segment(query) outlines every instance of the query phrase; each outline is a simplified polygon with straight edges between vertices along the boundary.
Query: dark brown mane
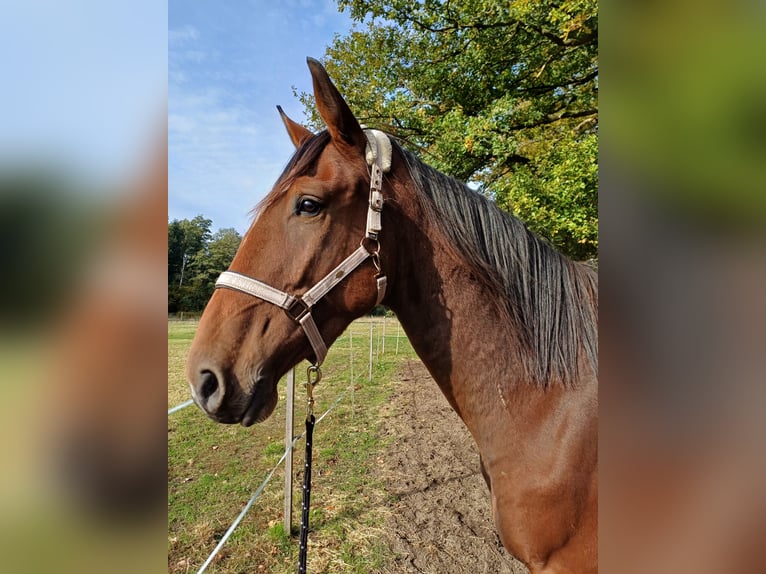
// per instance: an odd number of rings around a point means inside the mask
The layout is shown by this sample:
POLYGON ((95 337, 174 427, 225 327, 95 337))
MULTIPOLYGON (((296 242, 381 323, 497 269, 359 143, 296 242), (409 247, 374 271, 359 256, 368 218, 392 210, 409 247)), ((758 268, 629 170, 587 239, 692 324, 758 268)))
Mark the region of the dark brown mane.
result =
POLYGON ((454 179, 441 173, 422 162, 412 154, 399 148, 405 159, 428 218, 449 240, 469 268, 497 294, 501 312, 511 320, 518 331, 521 344, 525 347, 526 372, 537 385, 546 386, 553 381, 569 384, 577 380, 580 349, 584 349, 586 358, 597 373, 597 274, 590 267, 571 261, 529 230, 520 220, 499 209, 493 202, 454 179))

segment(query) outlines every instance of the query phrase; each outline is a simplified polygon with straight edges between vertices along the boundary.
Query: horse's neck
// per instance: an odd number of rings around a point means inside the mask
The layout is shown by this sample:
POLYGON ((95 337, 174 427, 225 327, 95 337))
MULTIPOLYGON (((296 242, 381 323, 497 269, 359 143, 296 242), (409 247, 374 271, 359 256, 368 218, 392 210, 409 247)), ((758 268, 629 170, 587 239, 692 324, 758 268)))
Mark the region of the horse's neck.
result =
POLYGON ((461 417, 481 447, 482 437, 492 441, 500 429, 496 425, 504 425, 503 432, 514 433, 514 425, 525 418, 522 412, 527 408, 542 420, 545 412, 561 411, 562 402, 571 401, 562 386, 545 391, 529 380, 520 357, 522 346, 514 326, 505 319, 495 303, 497 295, 475 277, 443 237, 424 220, 418 212, 406 213, 409 208, 402 200, 403 217, 396 226, 408 240, 400 243, 395 276, 389 287, 391 292, 387 302, 397 315, 415 350, 453 407, 461 417))
POLYGON ((516 334, 510 325, 501 319, 488 288, 475 279, 447 245, 433 238, 437 235, 426 227, 421 218, 417 225, 412 224, 409 230, 412 234, 399 255, 398 268, 390 289, 389 305, 396 313, 414 348, 451 404, 473 433, 480 411, 486 411, 489 405, 499 405, 491 408, 502 408, 499 383, 523 378, 521 364, 517 356, 516 334))
POLYGON ((391 248, 389 292, 386 302, 397 314, 413 346, 454 409, 469 428, 481 454, 481 466, 491 491, 493 515, 504 546, 528 563, 545 563, 553 552, 567 544, 574 529, 584 533, 586 542, 574 546, 577 556, 595 557, 597 481, 597 386, 586 353, 582 352, 582 373, 591 373, 567 386, 552 380, 547 387, 528 380, 521 354, 524 348, 512 322, 505 319, 495 303, 497 295, 483 282, 476 278, 448 242, 418 211, 418 207, 403 194, 395 198, 397 209, 389 218, 389 226, 401 239, 394 244, 382 245, 382 256, 391 248))

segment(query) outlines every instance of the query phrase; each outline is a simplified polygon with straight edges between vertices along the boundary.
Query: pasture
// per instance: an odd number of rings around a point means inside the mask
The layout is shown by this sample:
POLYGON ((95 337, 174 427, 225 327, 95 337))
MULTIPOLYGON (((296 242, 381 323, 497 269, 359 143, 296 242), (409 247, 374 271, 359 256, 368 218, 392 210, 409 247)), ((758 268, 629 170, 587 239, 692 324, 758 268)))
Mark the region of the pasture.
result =
MULTIPOLYGON (((377 468, 383 464, 380 454, 392 437, 383 438, 383 411, 396 388, 401 365, 416 358, 402 331, 397 345, 397 322, 387 318, 383 337, 383 318, 363 319, 352 323, 344 335, 334 344, 323 367, 324 376, 315 391, 317 417, 323 413, 345 391, 346 395, 315 428, 309 572, 363 573, 384 570, 391 554, 382 531, 392 500, 383 487, 377 468), (373 327, 372 384, 369 380, 370 322, 373 327)), ((278 408, 266 422, 248 428, 220 425, 206 418, 195 405, 168 416, 168 572, 196 572, 284 451, 285 385, 281 382, 278 408)), ((285 534, 283 526, 283 465, 206 572, 222 573, 251 572, 289 573, 295 571, 298 550, 296 541, 285 534)), ((198 322, 194 321, 168 321, 168 407, 190 399, 184 373, 185 360, 198 322)), ((297 443, 294 466, 295 475, 293 529, 299 526, 303 444, 297 443)), ((296 368, 296 434, 302 431, 305 412, 303 384, 306 364, 296 368)))

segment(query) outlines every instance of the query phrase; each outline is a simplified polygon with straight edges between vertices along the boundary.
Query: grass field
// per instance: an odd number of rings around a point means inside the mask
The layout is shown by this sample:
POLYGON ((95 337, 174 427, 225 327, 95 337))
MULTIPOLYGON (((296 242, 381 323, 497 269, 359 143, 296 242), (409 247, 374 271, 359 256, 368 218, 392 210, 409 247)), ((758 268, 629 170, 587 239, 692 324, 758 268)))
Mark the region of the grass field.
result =
MULTIPOLYGON (((415 356, 409 342, 391 317, 385 322, 381 318, 357 320, 331 348, 323 368, 323 378, 315 391, 317 415, 323 413, 343 392, 347 393, 338 405, 315 429, 309 572, 346 573, 366 573, 386 568, 388 550, 380 535, 388 504, 375 470, 383 444, 379 438, 381 410, 396 386, 396 375, 402 362, 415 356), (368 382, 371 321, 373 330, 373 358, 372 383, 368 382)), ((248 428, 214 423, 193 406, 168 416, 168 572, 196 572, 284 451, 285 390, 284 381, 280 383, 280 401, 274 414, 264 423, 248 428)), ((282 525, 284 472, 282 467, 206 572, 227 573, 254 572, 289 573, 297 570, 297 539, 287 536, 282 525)), ((197 322, 168 321, 168 406, 188 401, 189 393, 183 370, 197 322)), ((299 521, 303 447, 299 442, 295 454, 294 531, 299 521)), ((302 430, 304 414, 303 401, 304 362, 296 371, 296 434, 302 430)))

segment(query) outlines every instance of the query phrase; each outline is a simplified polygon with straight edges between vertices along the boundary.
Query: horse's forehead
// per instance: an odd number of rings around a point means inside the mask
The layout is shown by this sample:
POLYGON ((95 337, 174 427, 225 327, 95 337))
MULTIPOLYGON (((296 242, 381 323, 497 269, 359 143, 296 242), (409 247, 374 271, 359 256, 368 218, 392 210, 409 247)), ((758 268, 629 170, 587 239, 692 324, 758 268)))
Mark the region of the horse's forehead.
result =
POLYGON ((353 161, 346 155, 337 150, 334 145, 330 144, 322 151, 314 161, 312 167, 304 174, 294 179, 293 186, 298 186, 320 182, 328 184, 331 188, 346 183, 354 183, 364 176, 364 172, 359 168, 358 163, 353 161))
POLYGON ((357 162, 352 161, 347 152, 342 154, 332 142, 324 148, 317 158, 314 165, 316 176, 322 179, 355 179, 359 177, 357 162))
POLYGON ((366 176, 363 167, 336 149, 334 145, 330 143, 309 162, 304 158, 297 161, 293 158, 290 163, 295 163, 290 171, 283 174, 275 184, 271 192, 254 210, 254 223, 262 221, 267 213, 290 200, 295 191, 316 192, 323 191, 330 192, 353 186, 366 176))

